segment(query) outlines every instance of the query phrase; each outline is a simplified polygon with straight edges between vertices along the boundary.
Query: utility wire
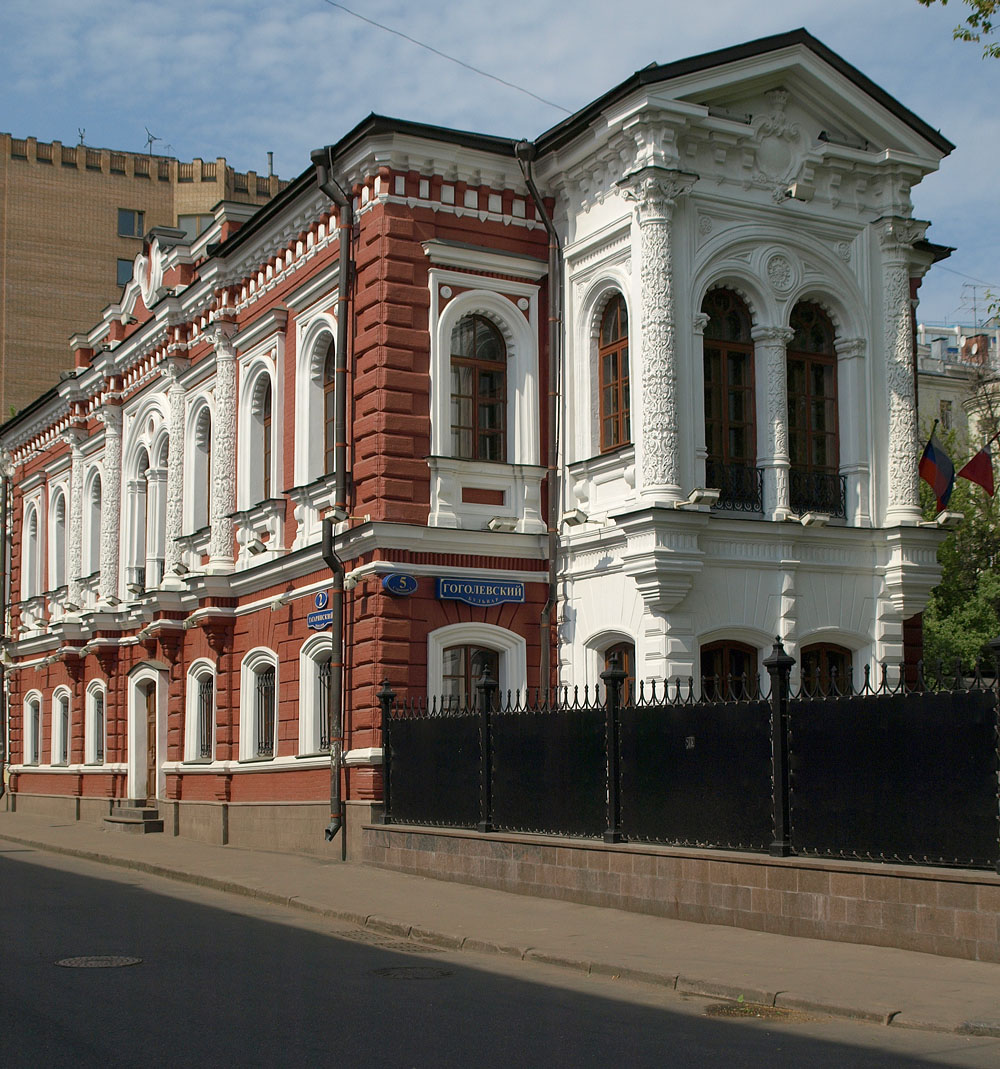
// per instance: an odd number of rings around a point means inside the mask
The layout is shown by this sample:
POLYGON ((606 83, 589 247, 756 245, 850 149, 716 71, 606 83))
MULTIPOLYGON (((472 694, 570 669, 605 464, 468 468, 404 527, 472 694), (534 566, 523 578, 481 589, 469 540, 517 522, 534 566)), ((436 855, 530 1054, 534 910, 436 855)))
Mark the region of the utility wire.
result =
POLYGON ((522 87, 476 67, 412 37, 400 31, 387 26, 357 12, 333 0, 324 0, 325 3, 377 28, 397 36, 479 75, 522 93, 546 105, 557 109, 571 115, 570 109, 546 99, 522 87))

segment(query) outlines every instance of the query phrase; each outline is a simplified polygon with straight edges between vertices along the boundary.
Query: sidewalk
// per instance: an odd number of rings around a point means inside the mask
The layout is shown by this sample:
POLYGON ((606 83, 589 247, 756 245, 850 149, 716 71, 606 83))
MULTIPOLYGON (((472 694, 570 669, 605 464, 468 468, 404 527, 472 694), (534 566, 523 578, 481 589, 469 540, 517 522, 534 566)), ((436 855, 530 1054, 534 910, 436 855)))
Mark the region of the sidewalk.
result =
POLYGON ((724 927, 683 922, 433 880, 338 861, 213 846, 166 835, 137 836, 107 832, 99 825, 60 822, 0 811, 0 840, 140 871, 284 905, 450 949, 512 955, 594 974, 611 975, 690 993, 851 1016, 900 1027, 1000 1036, 1000 965, 959 960, 892 949, 793 938, 724 927))

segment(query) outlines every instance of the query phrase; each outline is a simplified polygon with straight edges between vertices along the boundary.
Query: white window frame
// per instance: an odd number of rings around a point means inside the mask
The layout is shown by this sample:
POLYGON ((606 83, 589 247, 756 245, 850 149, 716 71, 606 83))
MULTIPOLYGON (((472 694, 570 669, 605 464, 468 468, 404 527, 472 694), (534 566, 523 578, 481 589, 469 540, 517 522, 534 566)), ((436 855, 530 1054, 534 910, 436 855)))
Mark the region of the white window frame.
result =
POLYGON ((310 637, 301 645, 299 656, 299 756, 308 756, 326 752, 320 749, 322 729, 321 717, 322 707, 320 666, 332 658, 332 639, 330 633, 324 632, 310 637))
POLYGON ((274 651, 266 647, 256 647, 246 654, 241 663, 240 706, 240 735, 239 748, 240 760, 258 762, 273 761, 278 755, 280 736, 280 680, 279 659, 274 651), (273 667, 275 675, 274 702, 274 741, 272 754, 268 756, 258 756, 259 740, 257 734, 255 696, 257 675, 268 667, 273 667))
POLYGON ((216 429, 214 406, 208 396, 200 396, 189 407, 186 436, 188 447, 185 451, 184 465, 185 469, 184 480, 185 488, 182 523, 184 534, 192 534, 211 525, 212 515, 211 493, 205 499, 204 488, 213 485, 211 467, 214 460, 211 437, 216 429), (209 423, 207 443, 201 425, 207 415, 209 423))
POLYGON ((479 622, 464 622, 441 627, 429 633, 427 639, 427 681, 429 698, 440 697, 443 693, 443 650, 453 646, 477 645, 494 650, 498 653, 498 680, 501 694, 511 691, 518 691, 524 694, 527 686, 527 671, 526 640, 521 636, 500 626, 479 622))
POLYGON ((189 762, 205 763, 215 760, 216 734, 217 687, 218 680, 217 667, 210 659, 200 659, 192 663, 188 671, 186 684, 185 735, 184 761, 189 762), (211 755, 206 758, 200 752, 201 728, 200 685, 205 676, 210 676, 213 683, 213 692, 211 712, 211 755))
POLYGON ((54 766, 65 766, 71 764, 72 718, 72 693, 68 686, 59 686, 53 691, 50 705, 52 723, 50 764, 54 766), (65 723, 63 719, 63 702, 65 702, 65 723))
POLYGON ((42 692, 38 690, 31 690, 25 696, 22 703, 22 729, 23 749, 22 758, 24 765, 35 766, 42 764, 43 714, 44 705, 42 692), (38 713, 37 726, 31 712, 32 703, 38 703, 38 713))
POLYGON ((85 763, 89 765, 104 765, 107 761, 107 730, 108 708, 106 683, 95 679, 87 687, 85 709, 85 763), (99 695, 102 699, 102 712, 100 757, 98 753, 98 737, 95 712, 96 699, 99 695))
POLYGON ((81 551, 81 579, 100 571, 101 551, 101 528, 103 516, 103 473, 101 467, 96 465, 89 470, 84 483, 81 551), (95 492, 99 488, 99 495, 95 502, 95 492))
POLYGON ((283 346, 281 334, 278 341, 270 340, 265 351, 261 351, 241 362, 240 375, 237 453, 237 509, 242 512, 251 509, 263 502, 263 427, 255 408, 256 397, 264 375, 268 376, 271 387, 272 436, 271 445, 271 499, 279 498, 283 495, 282 431, 283 398, 282 377, 276 370, 282 365, 283 346))
POLYGON ((40 501, 34 497, 25 503, 22 524, 21 568, 20 585, 20 601, 26 601, 39 596, 42 592, 41 561, 43 556, 44 538, 42 527, 40 501), (34 521, 34 532, 30 531, 32 520, 34 521))

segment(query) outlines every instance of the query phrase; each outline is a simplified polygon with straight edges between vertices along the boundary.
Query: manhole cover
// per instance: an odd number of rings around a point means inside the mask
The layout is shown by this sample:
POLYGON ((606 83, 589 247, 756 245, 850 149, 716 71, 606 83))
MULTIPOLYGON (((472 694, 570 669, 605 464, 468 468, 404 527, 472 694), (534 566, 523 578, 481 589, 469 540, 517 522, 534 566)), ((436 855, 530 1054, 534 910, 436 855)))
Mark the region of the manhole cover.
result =
POLYGON ((56 962, 56 966, 71 968, 115 968, 136 965, 142 962, 141 958, 128 956, 100 955, 90 955, 65 958, 56 962))
POLYGON ((434 979, 445 978, 452 975, 452 970, 430 966, 413 966, 411 967, 387 967, 374 970, 375 974, 386 978, 407 979, 434 979))

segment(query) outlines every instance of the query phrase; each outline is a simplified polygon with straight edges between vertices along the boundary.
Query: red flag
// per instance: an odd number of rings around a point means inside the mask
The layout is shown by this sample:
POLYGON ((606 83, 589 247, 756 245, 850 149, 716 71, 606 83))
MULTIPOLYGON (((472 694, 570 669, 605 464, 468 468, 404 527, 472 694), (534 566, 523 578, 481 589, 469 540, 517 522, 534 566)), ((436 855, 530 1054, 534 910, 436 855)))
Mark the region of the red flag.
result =
POLYGON ((958 477, 962 477, 983 487, 990 496, 994 495, 995 489, 993 468, 989 442, 957 473, 958 477))

